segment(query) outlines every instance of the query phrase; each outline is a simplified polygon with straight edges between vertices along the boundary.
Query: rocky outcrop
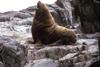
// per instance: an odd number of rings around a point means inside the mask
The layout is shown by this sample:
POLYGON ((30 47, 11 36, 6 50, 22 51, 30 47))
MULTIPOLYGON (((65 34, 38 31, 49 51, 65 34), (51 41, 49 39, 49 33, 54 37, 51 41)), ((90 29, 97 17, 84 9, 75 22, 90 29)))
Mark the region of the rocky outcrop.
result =
POLYGON ((28 13, 21 12, 15 11, 10 11, 8 12, 7 12, 0 14, 0 22, 10 21, 14 19, 12 18, 18 18, 23 19, 27 18, 32 17, 32 15, 28 13))
MULTIPOLYGON (((80 38, 77 42, 77 45, 71 45, 65 46, 67 45, 63 46, 65 45, 59 46, 45 46, 38 49, 37 48, 33 48, 28 51, 32 54, 29 54, 28 56, 31 62, 30 61, 27 65, 24 66, 27 66, 29 64, 33 66, 28 66, 30 67, 34 67, 35 64, 36 67, 40 67, 43 66, 45 62, 40 59, 45 59, 50 58, 48 59, 53 59, 54 62, 57 62, 58 66, 59 67, 88 67, 93 63, 99 60, 100 56, 99 57, 98 47, 97 40, 95 39, 89 39, 91 40, 87 39, 81 39, 80 41, 80 38), (38 60, 40 62, 36 63, 32 63, 38 60), (43 61, 44 63, 42 63, 43 61), (34 49, 36 50, 33 50, 34 49)), ((53 67, 50 65, 49 65, 49 66, 53 67)), ((50 61, 49 63, 51 63, 50 61)), ((56 67, 55 65, 54 67, 56 67)), ((48 63, 48 60, 47 61, 48 63)))
POLYGON ((26 59, 27 55, 27 49, 23 46, 19 44, 15 39, 14 41, 14 37, 2 36, 0 36, 0 61, 2 61, 1 65, 0 63, 1 66, 0 67, 3 67, 3 65, 6 67, 23 67, 27 61, 27 57, 26 59), (3 64, 2 65, 2 63, 3 63, 3 64))
POLYGON ((68 25, 72 25, 74 21, 73 22, 73 18, 72 14, 73 8, 71 2, 73 0, 57 0, 56 3, 58 6, 64 9, 64 13, 63 11, 65 19, 66 20, 68 25))
POLYGON ((80 18, 81 25, 81 29, 83 33, 88 34, 99 32, 100 32, 100 17, 99 19, 100 15, 99 17, 100 12, 100 8, 98 8, 100 5, 100 1, 96 0, 83 0, 85 1, 79 0, 74 0, 75 2, 73 3, 77 6, 73 7, 77 9, 74 10, 77 10, 76 13, 78 12, 79 14, 78 15, 80 18), (77 1, 78 1, 78 2, 77 3, 77 1), (88 29, 90 30, 87 30, 88 29))

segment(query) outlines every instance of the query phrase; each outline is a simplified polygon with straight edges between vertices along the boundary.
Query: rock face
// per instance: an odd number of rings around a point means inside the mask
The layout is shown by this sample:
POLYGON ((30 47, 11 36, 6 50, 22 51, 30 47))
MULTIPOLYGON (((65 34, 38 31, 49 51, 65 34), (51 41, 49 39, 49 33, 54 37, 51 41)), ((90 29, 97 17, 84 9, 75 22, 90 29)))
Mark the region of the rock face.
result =
POLYGON ((81 29, 83 33, 88 33, 86 34, 93 33, 100 32, 100 16, 97 15, 100 14, 100 8, 98 8, 100 5, 100 1, 96 0, 87 0, 89 1, 85 0, 83 1, 81 0, 73 0, 75 1, 79 1, 73 4, 76 4, 77 8, 76 6, 75 9, 76 7, 79 12, 79 15, 78 16, 80 17, 81 25, 81 29), (87 30, 88 29, 90 30, 87 30))
MULTIPOLYGON (((1 36, 0 37, 0 61, 2 61, 4 65, 6 67, 23 67, 23 66, 27 61, 27 57, 26 59, 27 53, 26 48, 15 41, 13 37, 1 36)), ((3 67, 3 65, 1 66, 0 67, 3 67)))
POLYGON ((73 0, 57 0, 56 3, 58 6, 64 9, 63 13, 64 13, 65 20, 66 20, 68 25, 72 25, 74 21, 73 20, 72 14, 73 8, 71 2, 73 0))

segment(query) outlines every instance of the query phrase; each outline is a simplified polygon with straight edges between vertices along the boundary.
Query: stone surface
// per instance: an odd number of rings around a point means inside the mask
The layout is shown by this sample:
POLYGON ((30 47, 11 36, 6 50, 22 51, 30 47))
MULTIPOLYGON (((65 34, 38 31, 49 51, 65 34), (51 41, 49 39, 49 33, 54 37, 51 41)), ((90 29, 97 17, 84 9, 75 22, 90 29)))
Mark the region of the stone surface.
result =
POLYGON ((0 36, 0 61, 2 61, 5 67, 23 67, 26 62, 27 62, 27 57, 26 59, 27 55, 27 51, 26 48, 18 43, 14 38, 15 37, 4 36, 0 36))
MULTIPOLYGON (((30 67, 59 67, 58 63, 54 60, 50 59, 38 59, 40 60, 35 60, 33 61, 33 65, 30 67)), ((26 65, 26 67, 27 67, 27 66, 26 65)))
POLYGON ((0 63, 0 67, 4 67, 4 65, 1 61, 0 63))

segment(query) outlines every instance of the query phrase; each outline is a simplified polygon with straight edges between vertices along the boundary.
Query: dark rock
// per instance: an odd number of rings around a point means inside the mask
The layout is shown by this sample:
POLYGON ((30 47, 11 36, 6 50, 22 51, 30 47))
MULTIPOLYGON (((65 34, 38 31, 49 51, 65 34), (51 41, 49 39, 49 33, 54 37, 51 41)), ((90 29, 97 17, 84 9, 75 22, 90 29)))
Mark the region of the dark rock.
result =
POLYGON ((14 38, 15 37, 1 36, 0 37, 0 61, 2 61, 5 67, 23 67, 23 66, 27 61, 27 57, 26 59, 27 53, 27 52, 26 48, 18 43, 14 38))
POLYGON ((0 22, 10 21, 12 19, 10 17, 4 16, 0 16, 0 22))
POLYGON ((64 4, 59 0, 57 0, 55 3, 62 8, 64 8, 64 4))
POLYGON ((82 32, 87 34, 92 33, 100 32, 100 17, 99 19, 100 16, 97 15, 100 14, 100 8, 97 8, 100 6, 100 2, 99 4, 97 3, 93 0, 87 0, 81 1, 83 0, 78 0, 79 2, 79 8, 80 12, 79 10, 80 14, 79 15, 81 23, 81 28, 82 32), (89 30, 88 31, 88 29, 89 29, 89 30))
POLYGON ((89 67, 99 67, 100 65, 100 60, 98 61, 97 61, 90 65, 89 67))

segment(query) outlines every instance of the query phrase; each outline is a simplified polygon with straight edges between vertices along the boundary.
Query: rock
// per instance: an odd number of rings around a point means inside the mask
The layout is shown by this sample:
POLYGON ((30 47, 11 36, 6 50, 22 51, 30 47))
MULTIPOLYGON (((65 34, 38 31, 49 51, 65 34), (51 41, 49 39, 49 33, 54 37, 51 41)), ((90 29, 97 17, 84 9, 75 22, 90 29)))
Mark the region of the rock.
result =
POLYGON ((99 52, 100 55, 100 35, 98 38, 98 42, 99 52))
POLYGON ((24 46, 20 45, 21 44, 17 42, 14 38, 15 37, 1 36, 0 37, 0 61, 2 61, 3 62, 5 67, 23 67, 23 66, 27 61, 27 57, 26 59, 27 54, 27 50, 24 46))
POLYGON ((32 23, 32 19, 34 18, 27 18, 25 19, 13 22, 11 22, 15 24, 13 25, 20 25, 18 26, 25 25, 30 25, 31 27, 32 23))
MULTIPOLYGON (((100 20, 99 20, 99 17, 100 17, 98 14, 100 14, 99 12, 100 12, 100 8, 98 8, 100 6, 100 3, 99 4, 95 2, 94 0, 88 0, 88 1, 86 0, 83 1, 82 0, 77 0, 78 1, 80 2, 78 3, 78 9, 79 9, 79 17, 80 17, 80 21, 81 21, 81 30, 83 33, 85 33, 85 34, 92 34, 97 32, 100 32, 100 20), (83 5, 83 3, 85 4, 83 5), (89 30, 88 30, 89 29, 89 30)), ((76 1, 76 0, 75 0, 76 1)))
POLYGON ((75 56, 76 55, 78 54, 76 53, 70 53, 59 59, 59 61, 60 61, 71 58, 75 56))
POLYGON ((0 63, 0 67, 4 67, 4 65, 1 61, 0 63))
POLYGON ((32 15, 28 13, 18 12, 18 11, 8 11, 8 12, 3 13, 0 15, 0 17, 4 23, 4 21, 8 21, 9 20, 10 21, 10 19, 13 19, 14 17, 21 18, 21 19, 28 18, 28 17, 32 17, 32 15), (9 18, 11 18, 9 19, 9 18), (3 20, 5 20, 3 21, 3 20))
POLYGON ((65 20, 66 20, 68 25, 72 25, 73 21, 72 13, 72 9, 71 0, 57 0, 56 3, 58 6, 63 8, 64 10, 64 14, 65 20))
POLYGON ((34 60, 33 62, 33 66, 31 67, 59 67, 59 64, 55 61, 51 59, 41 59, 39 60, 34 60))
POLYGON ((64 8, 64 4, 59 0, 57 0, 56 3, 56 4, 62 8, 64 8))
POLYGON ((32 17, 32 15, 28 13, 18 12, 17 11, 14 15, 14 17, 15 17, 23 19, 27 18, 32 17))
POLYGON ((10 17, 4 16, 0 16, 0 22, 10 21, 12 19, 10 17))
POLYGON ((36 6, 31 6, 25 9, 20 10, 20 12, 26 13, 30 13, 35 11, 37 8, 36 6))
MULTIPOLYGON (((65 56, 70 53, 73 53, 71 54, 75 53, 76 54, 75 52, 77 52, 85 50, 85 48, 84 50, 82 45, 77 45, 79 46, 57 46, 49 47, 45 47, 35 51, 35 53, 34 51, 32 57, 33 55, 33 59, 38 59, 49 58, 57 60, 65 56)), ((68 58, 70 58, 69 56, 68 58)))
POLYGON ((34 59, 41 59, 45 58, 58 59, 69 53, 69 49, 63 46, 61 47, 46 47, 42 49, 38 50, 32 54, 34 54, 34 59))
POLYGON ((96 39, 80 39, 76 41, 78 42, 77 43, 81 44, 86 43, 88 45, 93 45, 98 43, 96 39))
POLYGON ((57 5, 55 4, 51 4, 53 5, 48 5, 49 9, 49 10, 53 16, 55 20, 58 24, 62 26, 66 26, 67 24, 68 19, 67 21, 64 14, 64 12, 65 10, 57 5))
POLYGON ((94 62, 99 60, 96 60, 100 58, 98 57, 96 57, 94 58, 90 56, 92 55, 88 54, 82 54, 84 55, 80 54, 75 54, 77 55, 73 54, 73 57, 67 58, 67 56, 62 59, 59 60, 60 67, 88 67, 94 62))
POLYGON ((21 18, 22 19, 31 17, 33 16, 28 13, 25 13, 19 12, 15 14, 14 17, 21 18))
POLYGON ((99 67, 100 65, 100 60, 98 61, 97 61, 91 64, 89 67, 99 67))

